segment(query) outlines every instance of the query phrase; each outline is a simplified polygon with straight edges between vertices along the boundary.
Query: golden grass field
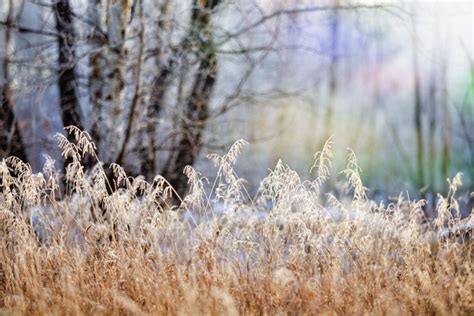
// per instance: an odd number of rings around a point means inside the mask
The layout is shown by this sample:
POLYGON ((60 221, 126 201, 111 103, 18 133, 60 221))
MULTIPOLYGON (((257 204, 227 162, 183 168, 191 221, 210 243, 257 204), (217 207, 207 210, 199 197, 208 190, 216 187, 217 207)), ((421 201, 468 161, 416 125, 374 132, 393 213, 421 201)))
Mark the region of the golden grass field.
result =
POLYGON ((423 216, 423 201, 413 201, 402 197, 388 205, 378 205, 368 199, 359 172, 355 155, 350 150, 345 174, 350 194, 346 198, 320 194, 328 177, 332 156, 331 141, 316 155, 312 173, 314 180, 304 181, 286 165, 279 163, 262 182, 257 195, 250 198, 233 166, 245 142, 239 140, 225 156, 209 155, 217 168, 217 180, 210 183, 191 167, 184 170, 190 181, 190 193, 173 205, 172 190, 159 175, 153 183, 127 177, 120 166, 112 164, 112 171, 120 188, 111 194, 107 187, 112 186, 100 164, 86 174, 80 162, 85 154, 97 158, 86 133, 70 128, 78 143, 70 143, 63 137, 59 137, 63 154, 71 159, 66 175, 68 185, 66 190, 60 189, 60 174, 49 159, 42 173, 33 174, 29 166, 14 158, 4 159, 0 165, 1 185, 0 206, 0 315, 96 315, 141 314, 220 315, 256 314, 391 315, 472 315, 474 311, 474 280, 472 230, 453 232, 456 227, 472 227, 473 215, 461 220, 455 193, 461 183, 460 174, 449 182, 450 190, 446 197, 441 197, 437 206, 437 218, 427 222, 423 216), (452 234, 440 234, 451 229, 452 234))

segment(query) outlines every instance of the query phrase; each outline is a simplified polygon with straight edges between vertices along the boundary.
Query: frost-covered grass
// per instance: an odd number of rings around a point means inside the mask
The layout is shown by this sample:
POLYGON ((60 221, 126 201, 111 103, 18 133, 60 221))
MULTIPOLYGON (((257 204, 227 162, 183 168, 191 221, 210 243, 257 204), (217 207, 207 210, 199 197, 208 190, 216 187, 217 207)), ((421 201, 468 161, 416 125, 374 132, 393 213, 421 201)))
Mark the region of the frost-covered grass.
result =
POLYGON ((84 155, 97 156, 87 134, 70 127, 77 140, 74 145, 61 137, 60 146, 71 161, 66 176, 69 185, 66 194, 60 195, 58 173, 49 159, 42 173, 33 174, 29 166, 14 158, 3 160, 0 165, 1 186, 0 203, 0 314, 269 314, 294 312, 308 314, 469 314, 474 312, 473 293, 474 286, 472 232, 473 215, 461 221, 455 195, 460 182, 460 175, 451 181, 448 197, 440 197, 435 220, 428 221, 422 216, 423 201, 400 200, 390 205, 377 205, 368 199, 361 180, 355 154, 350 151, 346 170, 342 171, 352 189, 350 199, 338 199, 334 196, 321 194, 323 184, 328 179, 332 155, 330 139, 315 157, 314 181, 302 181, 298 174, 280 162, 262 182, 257 195, 250 198, 233 166, 245 142, 239 140, 225 156, 210 155, 218 170, 215 182, 210 183, 191 167, 184 170, 190 181, 190 193, 171 206, 173 191, 159 175, 153 183, 127 177, 120 165, 112 165, 115 183, 110 183, 101 164, 86 174, 80 162, 84 155), (106 189, 118 183, 121 187, 112 194, 106 189), (455 228, 461 228, 454 234, 445 233, 455 228))

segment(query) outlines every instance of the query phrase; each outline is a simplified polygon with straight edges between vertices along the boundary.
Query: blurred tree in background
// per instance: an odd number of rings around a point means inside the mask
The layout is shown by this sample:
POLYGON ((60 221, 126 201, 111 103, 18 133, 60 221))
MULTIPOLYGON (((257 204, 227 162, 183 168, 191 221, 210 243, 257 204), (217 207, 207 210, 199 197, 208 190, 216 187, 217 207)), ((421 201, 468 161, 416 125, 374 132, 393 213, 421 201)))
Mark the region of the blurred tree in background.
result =
MULTIPOLYGON (((331 134, 341 147, 350 146, 358 152, 370 187, 385 195, 409 182, 415 194, 433 197, 445 187, 445 179, 462 170, 469 189, 474 177, 473 65, 469 43, 464 43, 464 53, 458 46, 440 51, 438 46, 427 44, 445 42, 453 37, 449 30, 437 29, 433 38, 427 38, 426 31, 417 19, 425 8, 407 7, 404 3, 368 4, 362 1, 257 1, 194 0, 184 1, 160 0, 10 0, 0 2, 0 101, 0 157, 16 155, 39 169, 45 152, 59 159, 53 136, 65 126, 74 125, 90 133, 102 160, 108 164, 115 162, 123 165, 130 175, 142 174, 149 181, 160 173, 182 194, 186 189, 187 180, 183 173, 184 166, 199 163, 208 148, 221 149, 242 136, 255 144, 245 169, 256 179, 281 156, 303 170, 312 156, 331 134), (453 87, 453 82, 467 73, 468 89, 453 87), (451 67, 452 60, 465 60, 466 68, 451 67)), ((433 7, 429 17, 439 24, 443 8, 433 7)))

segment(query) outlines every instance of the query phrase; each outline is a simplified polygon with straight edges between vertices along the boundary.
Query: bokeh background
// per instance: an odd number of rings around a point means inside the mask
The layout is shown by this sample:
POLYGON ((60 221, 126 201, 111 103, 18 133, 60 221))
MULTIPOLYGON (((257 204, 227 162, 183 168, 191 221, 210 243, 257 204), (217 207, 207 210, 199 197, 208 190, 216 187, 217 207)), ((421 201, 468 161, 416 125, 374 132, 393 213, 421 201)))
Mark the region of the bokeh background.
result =
MULTIPOLYGON (((173 154, 186 99, 197 77, 195 62, 201 55, 192 56, 192 46, 180 46, 194 27, 192 15, 196 8, 213 22, 206 27, 212 28, 212 42, 217 58, 217 69, 208 103, 210 115, 206 118, 198 151, 193 163, 197 169, 212 180, 215 170, 205 156, 211 152, 224 153, 235 140, 242 138, 250 142, 237 162, 236 171, 247 180, 249 191, 255 191, 260 181, 280 159, 309 180, 314 155, 332 134, 334 145, 334 172, 327 191, 338 187, 338 172, 344 168, 348 146, 356 152, 362 171, 362 177, 372 196, 384 198, 403 192, 430 198, 447 190, 447 179, 463 171, 464 192, 472 191, 474 175, 474 3, 470 1, 291 1, 269 0, 211 1, 126 1, 133 12, 140 5, 141 19, 131 18, 122 41, 127 53, 122 55, 124 67, 122 111, 118 120, 106 128, 117 133, 116 141, 102 146, 99 153, 120 152, 114 145, 123 142, 139 80, 143 97, 137 108, 136 123, 122 163, 133 173, 139 173, 136 145, 150 142, 139 137, 139 127, 146 119, 147 87, 156 83, 155 75, 166 56, 180 66, 173 68, 162 98, 163 106, 152 138, 156 140, 154 172, 161 173, 173 154)), ((0 2, 0 21, 8 21, 8 11, 15 22, 0 25, 0 56, 8 60, 8 75, 1 83, 9 86, 14 104, 14 111, 30 163, 36 171, 41 169, 47 152, 61 164, 54 134, 62 131, 58 69, 63 66, 57 62, 59 52, 57 40, 44 33, 57 31, 54 10, 54 1, 9 1, 0 2)), ((76 38, 74 55, 75 91, 86 131, 94 125, 96 101, 91 97, 91 62, 94 52, 90 23, 84 22, 93 18, 91 10, 101 13, 98 19, 102 23, 111 1, 70 0, 76 38)), ((114 32, 109 24, 105 31, 114 32)))

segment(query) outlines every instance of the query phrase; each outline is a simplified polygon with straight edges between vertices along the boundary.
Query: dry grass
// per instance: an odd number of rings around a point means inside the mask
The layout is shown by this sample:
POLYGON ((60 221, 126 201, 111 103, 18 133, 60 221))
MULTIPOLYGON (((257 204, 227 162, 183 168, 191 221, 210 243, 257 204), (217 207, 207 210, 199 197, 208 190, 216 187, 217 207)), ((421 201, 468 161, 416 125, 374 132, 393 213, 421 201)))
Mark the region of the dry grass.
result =
MULTIPOLYGON (((464 224, 457 215, 456 190, 460 183, 459 176, 452 181, 450 195, 439 200, 437 220, 427 223, 422 218, 422 202, 402 200, 386 206, 376 205, 367 199, 354 153, 350 152, 348 167, 343 172, 352 188, 353 198, 341 201, 332 196, 320 196, 321 187, 330 174, 331 142, 315 157, 315 181, 302 181, 296 173, 280 162, 262 183, 258 195, 251 200, 232 167, 245 141, 237 142, 225 156, 210 155, 218 169, 217 181, 208 185, 213 190, 205 190, 207 180, 189 166, 185 171, 191 183, 190 193, 179 206, 172 207, 166 203, 173 192, 164 178, 157 177, 153 183, 127 177, 120 166, 112 165, 115 180, 123 187, 112 194, 107 194, 108 180, 100 164, 86 174, 79 161, 86 155, 96 156, 87 134, 70 127, 77 140, 73 145, 61 136, 60 143, 65 155, 73 159, 66 176, 69 184, 65 196, 59 196, 59 174, 49 159, 42 173, 34 175, 29 166, 13 158, 1 161, 0 230, 0 314, 284 314, 288 313, 315 314, 474 314, 473 291, 474 287, 472 241, 459 238, 437 238, 436 231, 464 224)), ((472 225, 472 215, 464 221, 472 225)))

